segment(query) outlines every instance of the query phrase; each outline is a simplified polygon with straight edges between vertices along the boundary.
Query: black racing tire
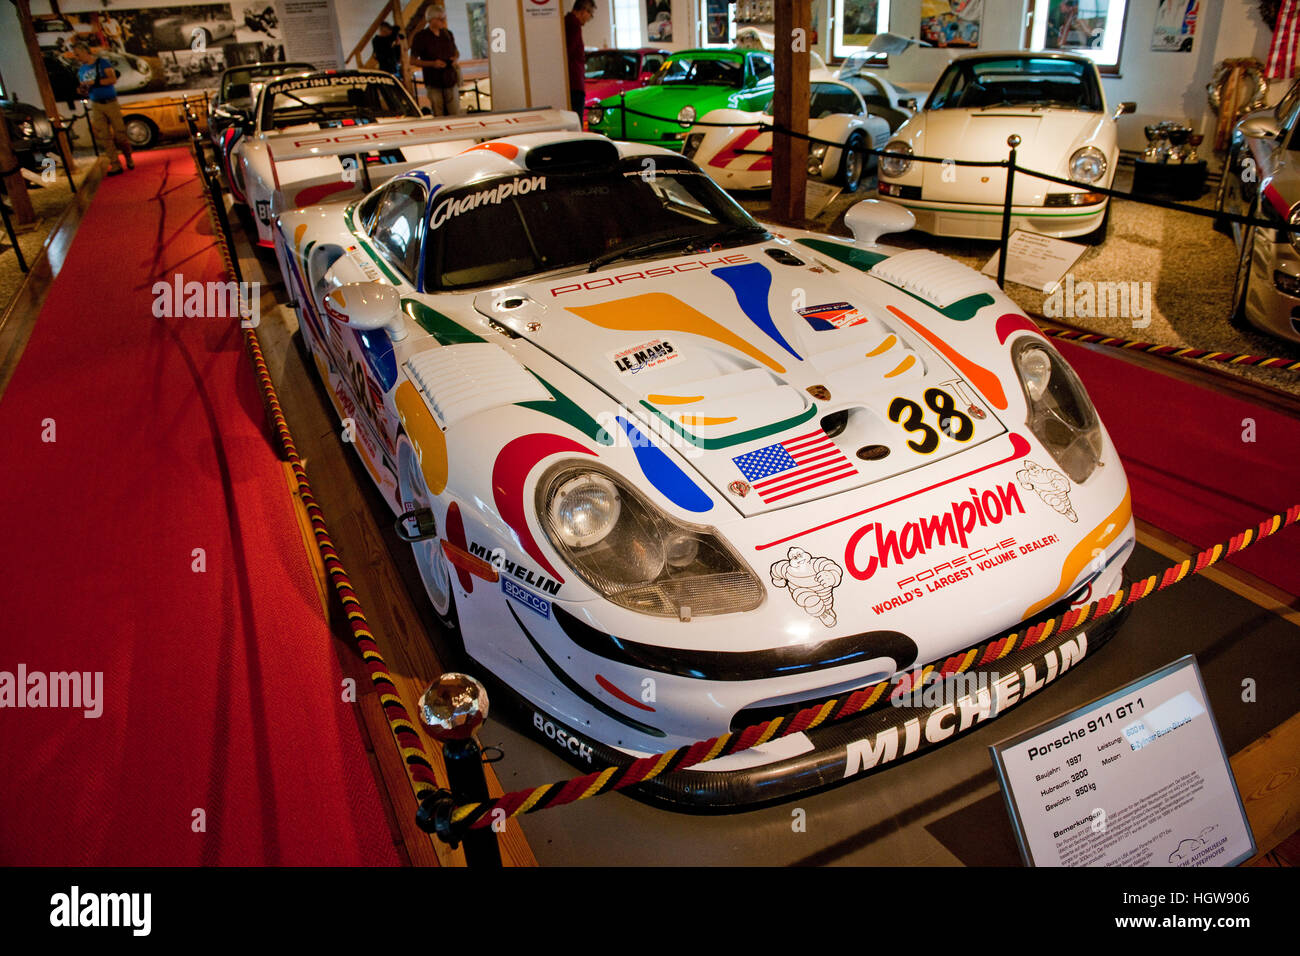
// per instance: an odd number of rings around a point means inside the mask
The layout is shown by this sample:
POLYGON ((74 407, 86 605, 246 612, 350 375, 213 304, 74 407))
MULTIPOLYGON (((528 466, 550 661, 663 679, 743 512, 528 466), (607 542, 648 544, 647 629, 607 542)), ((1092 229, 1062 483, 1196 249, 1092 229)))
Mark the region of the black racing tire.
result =
POLYGON ((1246 316, 1246 304, 1253 262, 1253 249, 1256 228, 1253 224, 1244 227, 1234 278, 1234 283, 1229 314, 1229 324, 1240 330, 1249 330, 1254 329, 1246 316))
POLYGON ((159 138, 159 130, 152 120, 144 116, 136 114, 132 114, 124 117, 126 136, 131 145, 132 149, 148 149, 155 145, 159 138))
POLYGON ((854 131, 849 137, 842 151, 840 167, 837 177, 838 183, 843 186, 844 190, 851 193, 856 192, 866 172, 867 163, 865 154, 859 151, 865 146, 865 139, 861 131, 854 131))

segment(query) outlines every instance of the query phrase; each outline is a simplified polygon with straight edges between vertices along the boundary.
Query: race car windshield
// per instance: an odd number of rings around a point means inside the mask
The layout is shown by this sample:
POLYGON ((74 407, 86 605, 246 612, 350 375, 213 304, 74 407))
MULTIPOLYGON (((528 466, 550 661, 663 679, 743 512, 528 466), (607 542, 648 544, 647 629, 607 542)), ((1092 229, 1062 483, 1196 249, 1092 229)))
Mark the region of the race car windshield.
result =
POLYGON ((1102 110, 1102 99, 1094 68, 1091 63, 1052 57, 1025 57, 1021 58, 995 58, 958 61, 950 64, 936 85, 926 105, 927 110, 952 109, 985 109, 997 107, 1025 107, 1060 108, 1098 112, 1102 110))
POLYGON ((667 61, 649 82, 650 85, 673 85, 680 84, 703 85, 718 85, 739 89, 744 83, 744 65, 740 60, 720 59, 675 59, 667 61))
POLYGON ((256 64, 225 71, 222 76, 222 83, 219 99, 222 103, 240 99, 249 99, 255 92, 252 84, 289 73, 314 71, 314 67, 306 63, 278 63, 256 64))
POLYGON ((435 196, 431 204, 424 268, 426 290, 454 290, 505 282, 544 272, 645 255, 659 255, 760 241, 768 233, 714 183, 684 161, 662 160, 648 175, 639 156, 598 172, 526 174, 493 180, 435 196))
POLYGON ((262 129, 281 129, 305 123, 335 122, 347 119, 360 120, 394 117, 420 117, 419 110, 396 82, 340 82, 337 77, 301 81, 267 90, 263 107, 262 129))

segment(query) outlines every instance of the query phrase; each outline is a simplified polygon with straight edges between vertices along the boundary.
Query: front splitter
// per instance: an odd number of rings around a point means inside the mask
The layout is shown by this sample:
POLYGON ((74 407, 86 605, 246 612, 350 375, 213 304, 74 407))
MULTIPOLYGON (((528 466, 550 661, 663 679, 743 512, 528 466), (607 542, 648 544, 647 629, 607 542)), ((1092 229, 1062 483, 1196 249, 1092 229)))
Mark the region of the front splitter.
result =
MULTIPOLYGON (((1001 635, 972 647, 981 663, 944 679, 883 698, 873 707, 854 716, 806 730, 779 740, 801 752, 739 769, 709 770, 707 762, 665 773, 620 791, 652 805, 685 813, 727 813, 754 809, 805 794, 838 786, 929 751, 972 731, 1050 685, 1113 637, 1127 616, 1128 607, 1108 616, 995 657, 991 654, 1008 635, 1001 635)), ((493 703, 516 715, 524 731, 586 772, 606 766, 626 767, 637 757, 590 739, 586 734, 546 714, 490 676, 493 703)), ((1023 625, 1007 633, 1025 634, 1023 625)))

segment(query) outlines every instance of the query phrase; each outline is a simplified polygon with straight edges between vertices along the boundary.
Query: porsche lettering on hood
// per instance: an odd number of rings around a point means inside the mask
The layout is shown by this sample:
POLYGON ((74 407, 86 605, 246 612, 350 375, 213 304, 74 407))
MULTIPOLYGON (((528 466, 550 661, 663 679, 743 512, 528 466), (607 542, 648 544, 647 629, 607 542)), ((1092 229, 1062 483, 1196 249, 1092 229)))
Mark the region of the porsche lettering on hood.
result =
POLYGON ((684 258, 649 267, 604 272, 595 279, 534 282, 507 290, 514 309, 499 311, 500 294, 482 294, 474 300, 480 312, 513 329, 599 387, 611 400, 610 408, 592 414, 612 435, 622 433, 616 419, 636 420, 642 429, 676 449, 717 492, 726 493, 743 513, 754 514, 851 490, 976 447, 1007 430, 966 379, 938 350, 879 304, 904 299, 913 313, 925 308, 910 296, 880 281, 881 296, 868 300, 857 287, 825 273, 815 277, 818 307, 804 305, 814 277, 803 270, 770 267, 751 248, 721 256, 684 258), (731 486, 740 481, 755 493, 738 494, 731 486))

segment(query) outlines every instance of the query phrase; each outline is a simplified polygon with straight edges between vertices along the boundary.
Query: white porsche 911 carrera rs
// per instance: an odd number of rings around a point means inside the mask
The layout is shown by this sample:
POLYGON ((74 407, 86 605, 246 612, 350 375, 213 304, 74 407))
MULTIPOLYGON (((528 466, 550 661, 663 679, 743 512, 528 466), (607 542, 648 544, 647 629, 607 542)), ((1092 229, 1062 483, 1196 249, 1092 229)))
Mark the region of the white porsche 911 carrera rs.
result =
MULTIPOLYGON (((1135 109, 1135 103, 1122 103, 1110 114, 1095 63, 1083 55, 1026 52, 969 54, 955 59, 940 76, 922 110, 904 124, 887 146, 887 152, 943 159, 1004 162, 1008 155, 1008 137, 1019 136, 1018 166, 1073 181, 1078 186, 1066 186, 1020 173, 1014 178, 1012 228, 1060 238, 1086 236, 1093 241, 1104 240, 1109 211, 1108 196, 1088 187, 1110 188, 1118 159, 1116 118, 1135 109)), ((1006 190, 1006 171, 995 166, 965 166, 916 161, 904 156, 884 156, 880 161, 878 195, 911 211, 920 230, 936 235, 969 238, 999 238, 1006 190)))
POLYGON ((888 248, 878 237, 911 224, 905 213, 872 199, 849 212, 854 240, 760 226, 690 161, 663 149, 615 143, 595 134, 554 132, 497 138, 395 178, 358 201, 331 201, 278 215, 275 248, 311 354, 339 415, 356 423, 355 448, 410 544, 437 617, 456 627, 477 676, 491 680, 543 741, 586 769, 707 739, 932 664, 937 676, 976 666, 1002 671, 998 682, 924 714, 882 701, 860 718, 801 730, 696 768, 655 778, 653 797, 672 804, 742 807, 840 781, 971 729, 1057 678, 1111 633, 1115 617, 1021 649, 1006 640, 1008 628, 1115 590, 1134 541, 1126 474, 1078 378, 1033 323, 985 277, 934 252, 888 248))

